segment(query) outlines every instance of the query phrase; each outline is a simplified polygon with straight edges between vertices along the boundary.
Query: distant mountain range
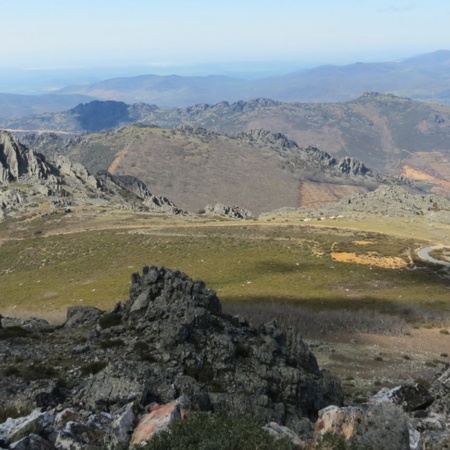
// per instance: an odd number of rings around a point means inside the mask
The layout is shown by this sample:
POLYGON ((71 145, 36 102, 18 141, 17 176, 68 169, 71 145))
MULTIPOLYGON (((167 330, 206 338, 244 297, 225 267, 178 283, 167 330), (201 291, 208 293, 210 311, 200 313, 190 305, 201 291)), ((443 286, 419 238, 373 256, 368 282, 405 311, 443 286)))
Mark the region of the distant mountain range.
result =
POLYGON ((450 51, 443 50, 423 55, 400 62, 359 63, 343 66, 324 66, 292 73, 287 75, 255 80, 246 80, 224 76, 193 77, 145 75, 116 78, 85 85, 69 86, 52 94, 50 105, 48 96, 26 96, 6 97, 0 94, 0 117, 24 116, 32 113, 46 111, 62 111, 77 104, 74 97, 65 97, 69 95, 83 95, 84 101, 96 99, 123 101, 129 103, 143 102, 158 105, 163 108, 184 107, 199 103, 217 103, 223 101, 233 102, 262 97, 288 102, 339 102, 351 100, 366 91, 374 91, 404 96, 420 100, 450 105, 450 51))
POLYGON ((420 56, 396 63, 359 63, 343 66, 323 66, 286 75, 256 80, 241 80, 236 78, 220 76, 198 77, 165 76, 147 75, 112 79, 88 85, 68 87, 59 92, 66 94, 80 94, 101 99, 119 100, 131 103, 139 102, 154 103, 164 107, 174 107, 187 106, 197 103, 216 103, 224 100, 231 102, 259 97, 264 97, 287 102, 339 102, 351 100, 366 91, 374 91, 410 97, 415 99, 440 103, 450 105, 450 51, 441 51, 420 56))

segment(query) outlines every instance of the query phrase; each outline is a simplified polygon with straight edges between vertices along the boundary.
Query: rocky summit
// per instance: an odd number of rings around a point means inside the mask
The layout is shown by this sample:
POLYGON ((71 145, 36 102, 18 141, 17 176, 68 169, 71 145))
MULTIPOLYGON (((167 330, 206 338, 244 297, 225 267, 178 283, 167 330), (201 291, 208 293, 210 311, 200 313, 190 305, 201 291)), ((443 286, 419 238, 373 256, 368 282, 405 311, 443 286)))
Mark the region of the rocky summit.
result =
POLYGON ((105 444, 112 448, 120 443, 127 443, 145 407, 153 402, 168 404, 179 398, 188 398, 192 410, 240 412, 288 426, 299 434, 312 429, 311 420, 316 420, 319 410, 331 404, 341 406, 343 399, 340 383, 321 372, 314 356, 299 335, 272 322, 257 328, 242 318, 224 314, 215 292, 180 272, 156 267, 144 267, 142 275, 136 273, 132 275, 129 301, 118 304, 112 311, 104 312, 92 307, 73 307, 68 310, 66 323, 58 328, 51 327, 43 320, 23 320, 1 317, 0 340, 0 362, 3 375, 0 382, 0 395, 3 409, 34 412, 21 419, 10 419, 0 426, 0 440, 4 448, 16 448, 12 444, 33 431, 35 437, 48 442, 37 448, 79 449, 100 447, 105 444), (22 425, 32 423, 25 431, 22 425))

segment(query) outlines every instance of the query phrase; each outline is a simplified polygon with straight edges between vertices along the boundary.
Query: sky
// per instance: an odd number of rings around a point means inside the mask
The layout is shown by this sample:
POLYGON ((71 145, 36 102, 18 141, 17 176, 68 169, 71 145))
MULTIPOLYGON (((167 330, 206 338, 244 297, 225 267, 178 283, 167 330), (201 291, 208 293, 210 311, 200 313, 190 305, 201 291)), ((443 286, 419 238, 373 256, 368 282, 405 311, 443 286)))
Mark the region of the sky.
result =
POLYGON ((150 67, 160 67, 205 64, 274 61, 292 61, 300 65, 343 64, 359 61, 363 62, 396 60, 441 49, 450 49, 450 2, 446 0, 271 0, 228 0, 222 2, 207 0, 0 0, 1 33, 0 46, 0 68, 37 69, 63 67, 146 65, 150 67))

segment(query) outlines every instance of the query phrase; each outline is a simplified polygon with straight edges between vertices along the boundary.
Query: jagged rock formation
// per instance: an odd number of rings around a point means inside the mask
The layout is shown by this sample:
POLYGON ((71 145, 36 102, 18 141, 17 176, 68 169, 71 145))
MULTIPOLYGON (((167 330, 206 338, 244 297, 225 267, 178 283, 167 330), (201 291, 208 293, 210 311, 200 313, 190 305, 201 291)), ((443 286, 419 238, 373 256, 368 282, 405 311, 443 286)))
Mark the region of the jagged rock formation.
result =
POLYGON ((9 133, 0 131, 0 185, 4 188, 0 194, 0 219, 20 207, 24 208, 30 204, 48 203, 54 206, 64 207, 81 204, 93 204, 123 208, 139 208, 163 213, 180 214, 185 213, 169 200, 163 197, 158 197, 151 194, 145 184, 133 177, 122 177, 92 176, 82 164, 73 162, 65 156, 55 155, 52 162, 44 156, 28 149, 9 133))
POLYGON ((95 178, 102 180, 106 186, 114 185, 134 194, 143 201, 143 205, 151 211, 167 212, 173 214, 184 214, 184 211, 179 208, 171 201, 165 197, 153 195, 142 181, 133 176, 127 175, 122 175, 116 176, 111 174, 107 171, 98 171, 95 178))
POLYGON ((41 155, 29 150, 10 134, 5 132, 0 132, 0 185, 7 185, 11 182, 18 181, 20 177, 27 176, 39 179, 49 179, 56 181, 55 176, 57 173, 45 160, 41 155))
POLYGON ((231 206, 218 203, 216 204, 212 204, 206 205, 204 209, 204 213, 208 215, 229 217, 230 218, 242 220, 243 219, 249 219, 253 217, 253 214, 248 210, 235 205, 231 206))
MULTIPOLYGON (((32 421, 41 420, 32 430, 58 449, 57 442, 69 441, 78 449, 88 444, 117 443, 120 433, 119 423, 126 422, 128 432, 136 425, 138 411, 151 402, 168 403, 182 395, 188 395, 193 410, 205 410, 243 412, 288 426, 299 433, 311 427, 309 420, 317 417, 318 410, 330 404, 342 404, 342 393, 339 383, 321 372, 314 356, 299 336, 271 322, 257 329, 244 319, 221 314, 221 305, 214 291, 207 289, 202 281, 194 281, 182 273, 171 270, 145 267, 142 275, 133 273, 129 301, 118 304, 111 312, 103 313, 94 308, 76 307, 69 309, 67 322, 62 328, 50 329, 40 322, 36 327, 30 321, 19 324, 0 318, 0 369, 5 376, 0 381, 0 395, 3 407, 33 409, 38 406, 48 411, 34 414, 32 421), (86 440, 90 430, 91 442, 86 440)), ((0 433, 9 444, 19 435, 10 432, 12 424, 0 426, 0 433)))
MULTIPOLYGON (((349 178, 356 182, 364 177, 367 182, 371 180, 380 183, 402 183, 405 181, 398 178, 392 177, 387 177, 369 169, 361 162, 353 158, 346 156, 337 159, 331 156, 326 152, 312 146, 304 148, 299 147, 296 142, 288 138, 283 133, 273 133, 267 130, 261 129, 255 129, 248 132, 239 133, 237 137, 242 140, 247 140, 254 145, 264 145, 272 147, 280 156, 284 161, 283 166, 289 169, 296 171, 302 170, 306 172, 316 171, 320 170, 320 174, 314 173, 314 175, 319 177, 330 176, 349 178)), ((313 173, 310 173, 310 177, 313 178, 313 173)))

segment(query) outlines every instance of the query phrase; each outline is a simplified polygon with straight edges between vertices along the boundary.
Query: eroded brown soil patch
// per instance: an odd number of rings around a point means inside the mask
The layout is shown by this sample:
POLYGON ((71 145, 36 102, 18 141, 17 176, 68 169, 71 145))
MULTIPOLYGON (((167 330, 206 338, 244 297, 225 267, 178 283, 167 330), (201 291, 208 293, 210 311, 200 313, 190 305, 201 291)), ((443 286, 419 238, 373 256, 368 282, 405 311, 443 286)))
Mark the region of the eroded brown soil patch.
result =
POLYGON ((396 257, 379 257, 372 253, 370 253, 363 255, 358 255, 353 252, 334 252, 330 254, 333 260, 334 261, 361 264, 367 265, 371 265, 383 268, 392 268, 397 269, 406 268, 407 264, 402 258, 396 257))

